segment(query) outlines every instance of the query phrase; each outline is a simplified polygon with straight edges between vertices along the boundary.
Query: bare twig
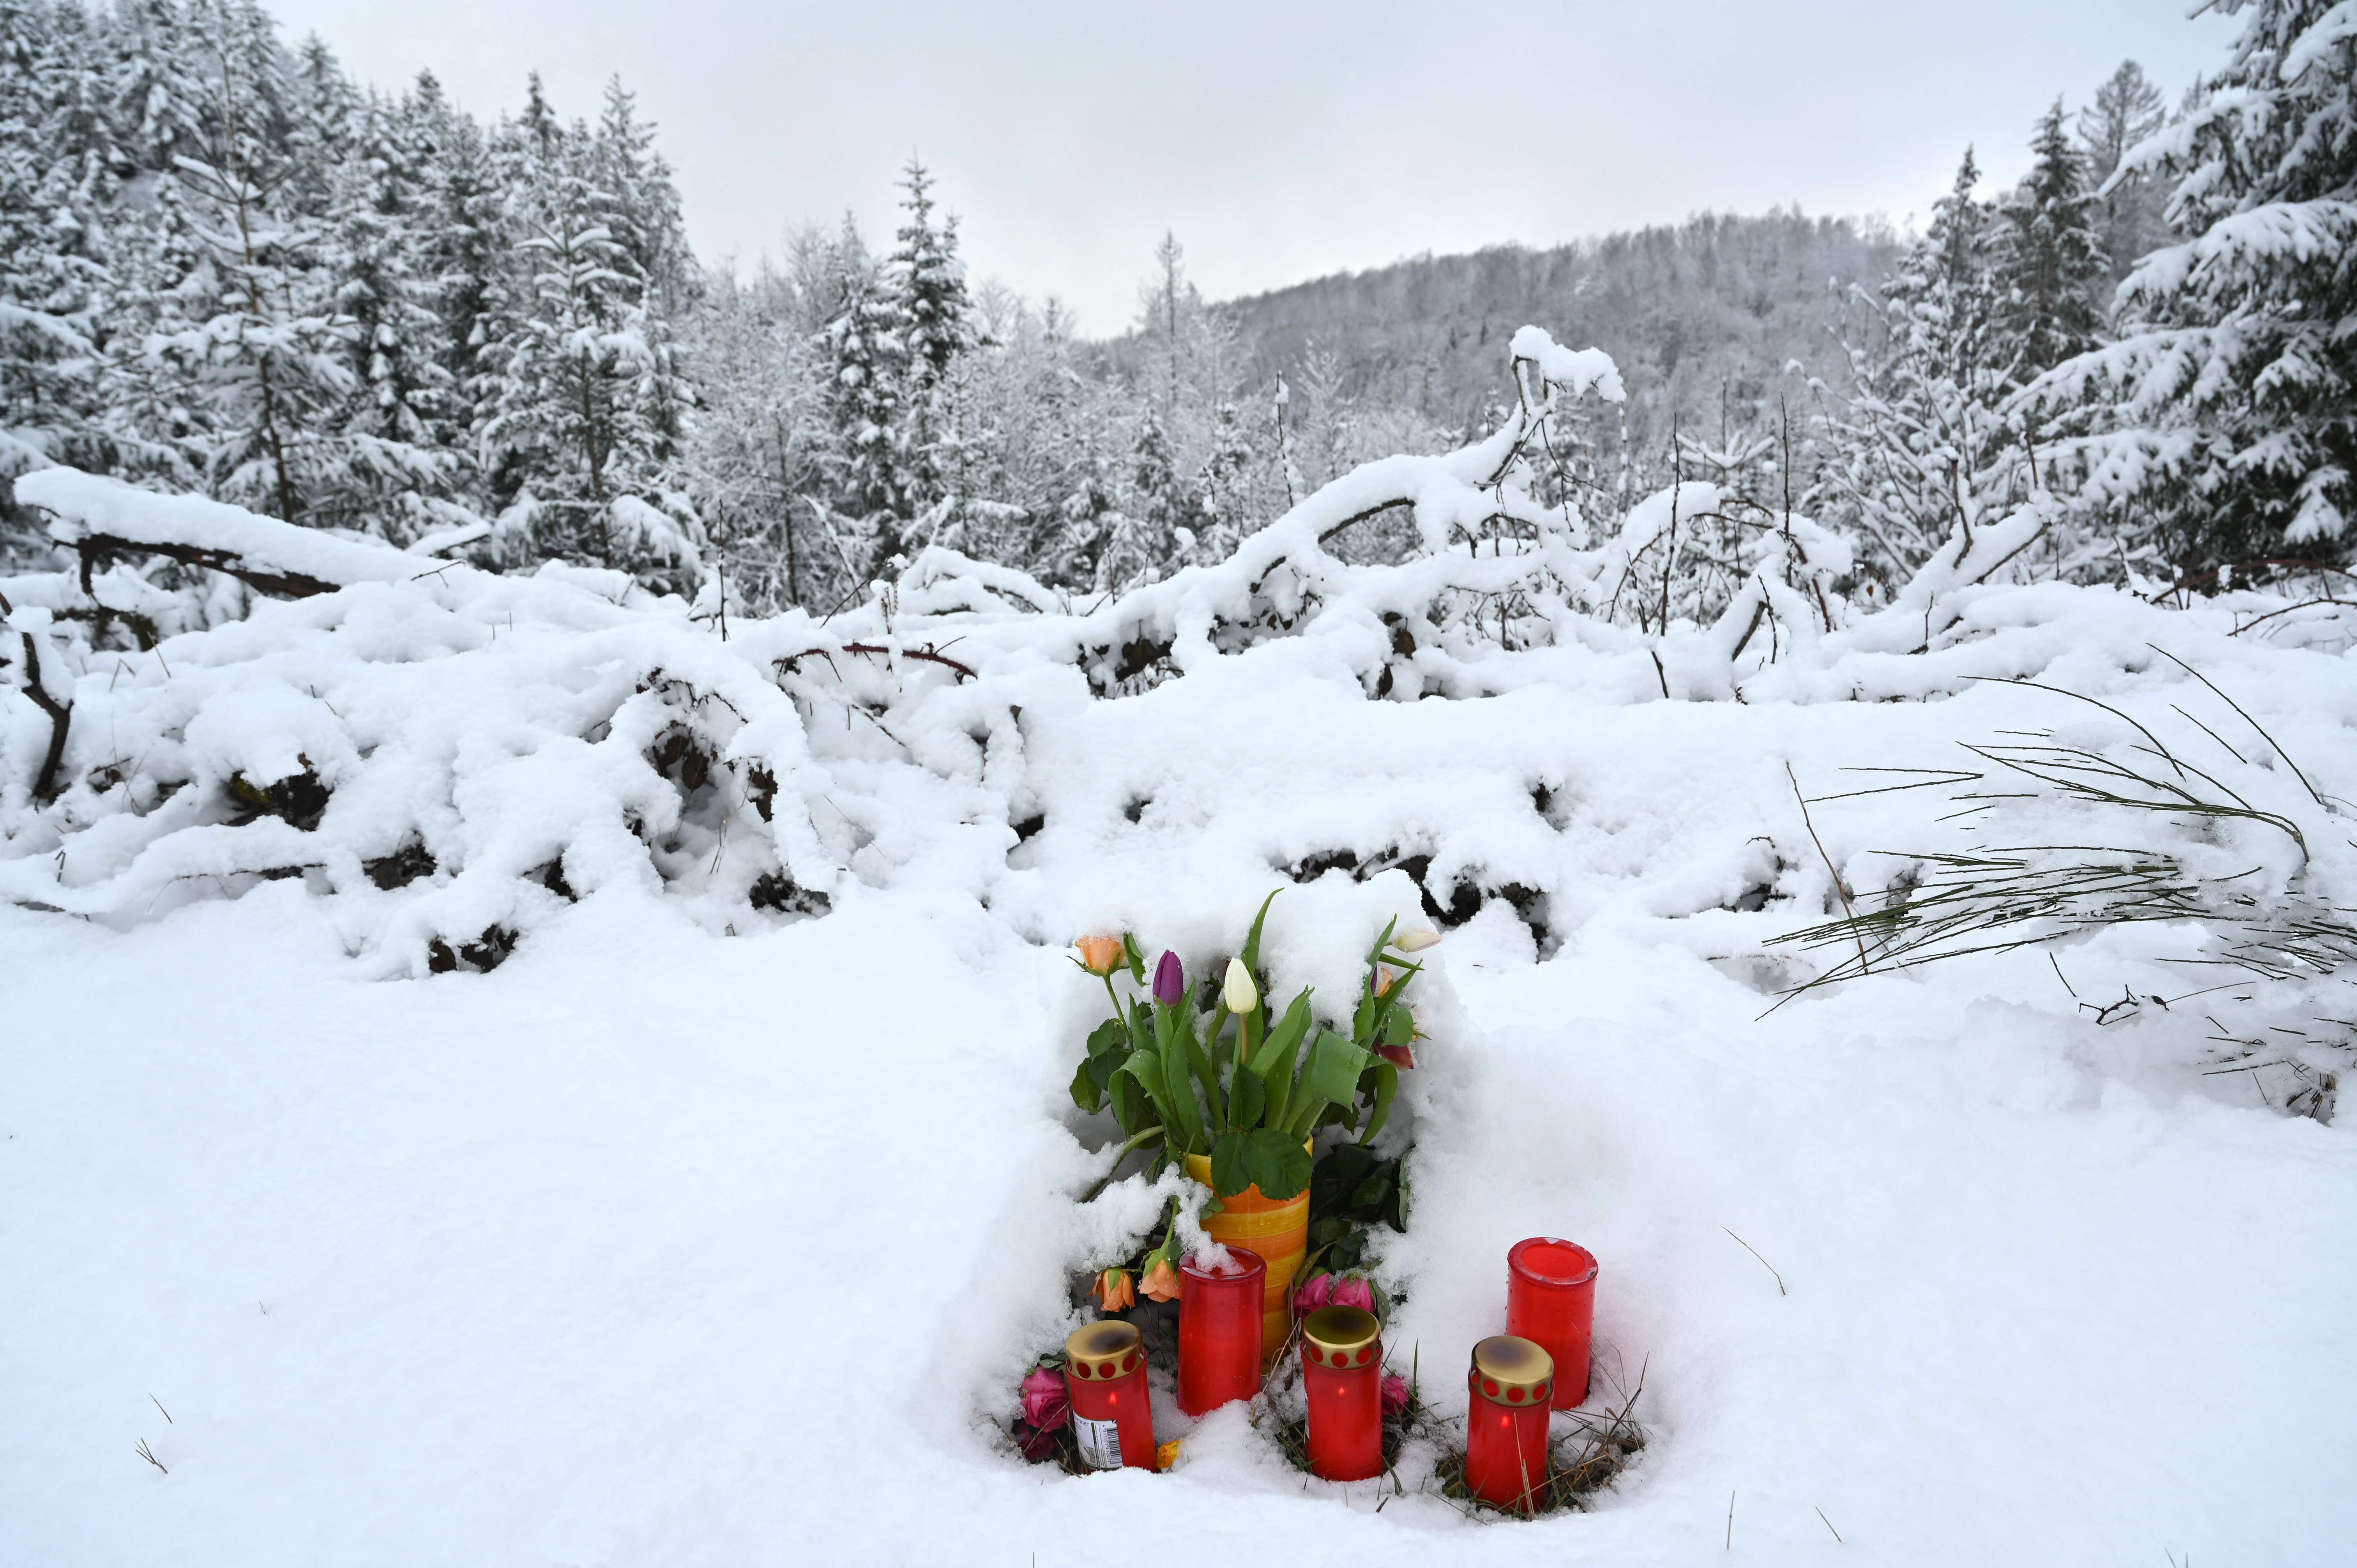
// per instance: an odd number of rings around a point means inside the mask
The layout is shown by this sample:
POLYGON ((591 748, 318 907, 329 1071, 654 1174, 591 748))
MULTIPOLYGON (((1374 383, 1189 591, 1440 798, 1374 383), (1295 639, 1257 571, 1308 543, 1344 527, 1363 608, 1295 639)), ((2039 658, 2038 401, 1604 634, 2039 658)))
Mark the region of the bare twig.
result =
POLYGON ((163 1473, 168 1476, 168 1470, 152 1452, 146 1441, 143 1437, 135 1446, 135 1453, 163 1473))
POLYGON ((167 1410, 161 1406, 160 1402, 151 1393, 151 1402, 156 1403, 156 1407, 165 1416, 168 1423, 176 1424, 167 1410))
MULTIPOLYGON (((1850 897, 1839 874, 1817 834, 1808 811, 1808 803, 1802 792, 1791 763, 1787 759, 1785 767, 1808 832, 1825 864, 1847 920, 1855 926, 1857 918, 1850 897)), ((1871 972, 1862 931, 1857 934, 1860 973, 1871 972)))
POLYGON ((1821 1508, 1815 1508, 1822 1521, 1825 1522, 1829 1530, 1833 1533, 1837 1543, 1843 1541, 1837 1531, 1831 1524, 1829 1520, 1824 1513, 1821 1508))
POLYGON ((1781 1275, 1766 1259, 1740 1237, 1732 1231, 1730 1228, 1721 1228, 1749 1251, 1769 1270, 1778 1284, 1780 1295, 1789 1296, 1789 1293, 1781 1275))

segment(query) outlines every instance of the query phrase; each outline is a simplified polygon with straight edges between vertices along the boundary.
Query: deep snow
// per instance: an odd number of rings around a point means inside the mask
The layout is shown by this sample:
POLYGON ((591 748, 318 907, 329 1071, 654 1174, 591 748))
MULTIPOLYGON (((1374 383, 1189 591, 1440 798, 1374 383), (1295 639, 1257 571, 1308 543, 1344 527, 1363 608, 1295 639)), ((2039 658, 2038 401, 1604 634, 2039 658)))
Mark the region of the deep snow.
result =
MULTIPOLYGON (((1169 735, 1153 807, 1128 824, 1118 768, 1070 776, 1105 801, 1031 841, 987 909, 950 876, 913 877, 814 919, 716 936, 676 903, 621 884, 552 917, 493 974, 371 979, 299 880, 187 906, 128 932, 0 908, 6 1096, 0 1319, 14 1416, 0 1437, 0 1556, 22 1563, 1080 1563, 1144 1552, 1331 1562, 1750 1562, 2330 1563, 2357 1534, 2350 1300, 2357 1160, 2349 1133, 2263 1106, 2248 1077, 2200 1078, 2199 1030, 2170 1014, 2096 1026, 2039 952, 1965 961, 1806 997, 1760 1020, 1760 942, 1818 911, 1800 897, 1728 912, 1752 832, 1805 845, 1781 758, 1812 786, 1840 765, 1924 765, 2056 698, 1987 686, 1932 704, 1607 703, 1556 686, 1473 703, 1366 703, 1351 682, 1270 682, 1258 653, 1034 734, 1034 771, 1058 778, 1057 746, 1124 757, 1124 726, 1169 735), (1440 1500, 1302 1482, 1231 1414, 1195 1434, 1177 1473, 1073 1478, 1023 1465, 994 1439, 1028 1356, 1061 1338, 1066 1271, 1088 1261, 1071 1198, 1097 1172, 1063 1092, 1092 992, 1043 928, 1125 915, 1149 940, 1211 945, 1243 919, 1238 868, 1296 822, 1400 821, 1382 779, 1279 768, 1231 715, 1253 692, 1313 756, 1399 756, 1426 810, 1549 757, 1561 785, 1560 951, 1544 962, 1500 900, 1449 936, 1434 1004, 1450 1015, 1411 1082, 1417 1145, 1411 1233, 1386 1264, 1410 1289, 1389 1338, 1445 1401, 1471 1342, 1501 1323, 1504 1248, 1523 1233, 1569 1234, 1600 1254, 1599 1337, 1644 1383, 1652 1447, 1592 1514, 1474 1526, 1440 1500)), ((1399 874, 1358 886, 1336 875, 1279 897, 1271 944, 1344 950, 1415 896, 1399 874)), ((2077 990, 2189 988, 2142 958, 2165 940, 2149 930, 2065 951, 2077 990)), ((1906 794, 1814 807, 1836 858, 1896 839, 1932 812, 1906 794)), ((2311 747, 2338 748, 2339 660, 2298 654, 2260 715, 2317 714, 2311 747)))

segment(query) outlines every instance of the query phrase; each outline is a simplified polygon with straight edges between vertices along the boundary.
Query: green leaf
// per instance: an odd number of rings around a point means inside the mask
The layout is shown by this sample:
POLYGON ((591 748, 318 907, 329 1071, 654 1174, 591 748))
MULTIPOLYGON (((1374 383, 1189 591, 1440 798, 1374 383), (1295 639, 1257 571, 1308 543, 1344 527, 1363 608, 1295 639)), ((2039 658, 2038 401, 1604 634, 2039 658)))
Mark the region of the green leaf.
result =
POLYGON ((1146 964, 1145 954, 1136 942, 1134 934, 1125 931, 1123 938, 1124 949, 1127 965, 1135 983, 1141 986, 1146 984, 1146 964))
POLYGON ((1312 1025, 1309 990, 1305 988, 1288 1007, 1281 1021, 1271 1030, 1251 1065, 1254 1071, 1266 1078, 1274 1065, 1282 1060, 1287 1080, 1291 1077, 1294 1053, 1312 1025))
POLYGON ((1164 1111, 1174 1119, 1165 1122, 1178 1134, 1177 1146, 1190 1152, 1202 1152, 1207 1146, 1204 1141, 1205 1129, 1195 1094, 1185 1046, 1173 1039, 1156 1058, 1165 1087, 1164 1111))
POLYGON ((1087 1054, 1092 1058, 1125 1054, 1133 1047, 1129 1032, 1124 1022, 1118 1017, 1106 1019, 1088 1036, 1087 1054))
POLYGON ((1387 1061, 1378 1061, 1374 1067, 1375 1090, 1370 1120, 1361 1138, 1361 1143, 1371 1143, 1380 1132, 1387 1120, 1399 1083, 1399 1068, 1387 1061))
POLYGON ((1249 1131, 1261 1127, 1266 1105, 1266 1092, 1263 1080, 1246 1069, 1240 1067, 1234 1072, 1228 1104, 1229 1127, 1249 1131))
POLYGON ((1210 1157, 1214 1195, 1231 1197, 1241 1193, 1254 1183, 1245 1167, 1245 1155, 1250 1134, 1233 1130, 1220 1134, 1212 1143, 1210 1157))
POLYGON ((1311 1048, 1302 1079, 1309 1091, 1318 1098, 1337 1104, 1346 1104, 1354 1099, 1360 1076, 1369 1064, 1372 1057, 1363 1047, 1329 1030, 1320 1030, 1311 1048))
POLYGON ((1388 1168, 1379 1168, 1375 1173, 1365 1179, 1353 1190, 1350 1202, 1351 1208, 1371 1208, 1380 1205, 1389 1190, 1392 1174, 1388 1168))
POLYGON ((1152 1103, 1162 1124, 1183 1141, 1183 1124, 1177 1119, 1168 1086, 1165 1079, 1161 1058, 1155 1052, 1141 1050, 1133 1053, 1117 1070, 1117 1074, 1133 1079, 1152 1103))
POLYGON ((1366 961, 1371 971, 1379 963, 1385 950, 1390 947, 1392 937, 1397 924, 1397 918, 1394 918, 1388 922, 1367 955, 1366 961))
POLYGON ((1085 1112, 1093 1114, 1102 1107, 1104 1088, 1092 1070, 1095 1064, 1084 1058, 1079 1065, 1070 1088, 1070 1093, 1075 1104, 1085 1112))
POLYGON ((1259 955, 1265 922, 1270 907, 1281 888, 1272 890, 1264 901, 1251 927, 1241 955, 1244 966, 1255 974, 1256 983, 1259 971, 1259 955))
POLYGON ((1135 1078, 1120 1072, 1117 1068, 1110 1078, 1107 1088, 1114 1114, 1125 1135, 1133 1135, 1146 1126, 1155 1124, 1155 1113, 1149 1099, 1135 1078))
POLYGON ((1410 1045, 1414 1033, 1414 1020, 1410 1014, 1403 1009, 1395 1008, 1385 1017, 1383 1033, 1385 1043, 1398 1047, 1410 1045))
POLYGON ((1151 1052, 1156 1047, 1150 1015, 1144 1002, 1133 999, 1125 1017, 1125 1024, 1133 1052, 1151 1052))
POLYGON ((1300 1141, 1271 1129, 1262 1129, 1244 1135, 1248 1141, 1243 1162, 1251 1185, 1258 1186, 1264 1196, 1278 1202, 1297 1196, 1308 1187, 1313 1171, 1312 1158, 1300 1141))

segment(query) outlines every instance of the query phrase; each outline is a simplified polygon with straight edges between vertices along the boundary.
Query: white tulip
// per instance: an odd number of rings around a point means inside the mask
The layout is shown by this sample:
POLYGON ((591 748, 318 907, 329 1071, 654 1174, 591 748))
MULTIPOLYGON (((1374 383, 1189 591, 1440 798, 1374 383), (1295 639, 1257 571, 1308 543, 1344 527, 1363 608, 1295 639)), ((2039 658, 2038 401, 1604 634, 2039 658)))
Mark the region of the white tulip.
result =
POLYGON ((1413 929, 1398 934, 1391 944, 1396 950, 1406 953, 1420 951, 1438 944, 1442 939, 1438 932, 1428 929, 1413 929))
POLYGON ((1258 1005, 1259 996, 1251 972, 1240 959, 1231 959, 1225 972, 1223 985, 1223 997, 1232 1014, 1242 1015, 1252 1012, 1258 1005))

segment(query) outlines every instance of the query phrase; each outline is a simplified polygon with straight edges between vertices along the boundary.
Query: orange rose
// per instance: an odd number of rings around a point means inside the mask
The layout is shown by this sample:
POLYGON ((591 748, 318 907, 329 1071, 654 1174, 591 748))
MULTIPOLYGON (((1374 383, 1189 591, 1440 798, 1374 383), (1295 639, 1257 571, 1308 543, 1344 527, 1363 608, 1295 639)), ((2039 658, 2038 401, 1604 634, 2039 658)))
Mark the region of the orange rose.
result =
POLYGON ((1177 1273, 1167 1259, 1157 1257, 1146 1271, 1139 1287, 1142 1294, 1150 1299, 1159 1302, 1176 1301, 1180 1295, 1180 1282, 1177 1273))
POLYGON ((1082 938, 1074 944, 1080 951, 1082 964, 1090 973, 1102 977, 1108 976, 1123 964, 1124 944, 1118 936, 1096 934, 1082 938))
POLYGON ((1134 1305, 1135 1298, 1134 1284, 1126 1270, 1118 1267, 1103 1270, 1092 1288, 1091 1294, 1100 1302, 1102 1309, 1108 1314, 1123 1311, 1134 1305))

